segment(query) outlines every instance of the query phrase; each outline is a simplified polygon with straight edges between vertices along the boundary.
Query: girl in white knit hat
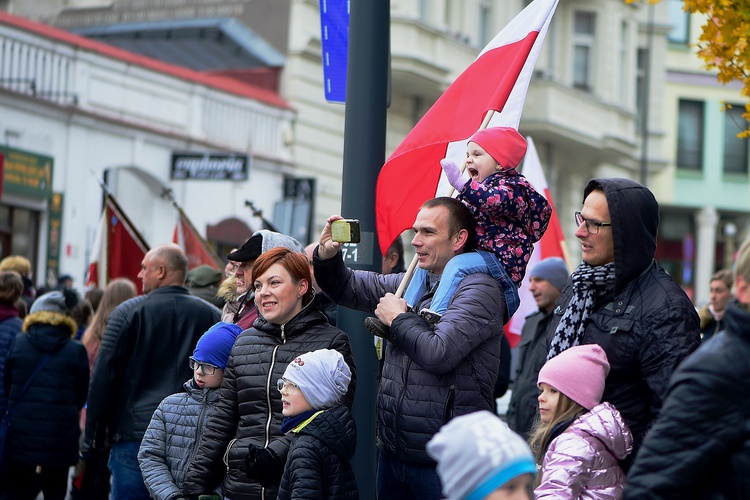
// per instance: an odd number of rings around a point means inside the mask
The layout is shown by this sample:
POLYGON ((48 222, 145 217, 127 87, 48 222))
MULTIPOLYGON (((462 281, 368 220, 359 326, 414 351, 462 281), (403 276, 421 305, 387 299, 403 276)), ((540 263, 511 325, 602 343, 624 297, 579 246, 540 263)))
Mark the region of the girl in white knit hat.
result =
POLYGON ((601 403, 605 382, 610 367, 605 351, 597 344, 572 346, 551 359, 543 366, 538 375, 540 420, 532 431, 530 443, 541 469, 539 483, 534 492, 536 499, 548 498, 563 499, 621 499, 626 476, 618 463, 632 451, 632 435, 617 409, 609 403, 601 403))

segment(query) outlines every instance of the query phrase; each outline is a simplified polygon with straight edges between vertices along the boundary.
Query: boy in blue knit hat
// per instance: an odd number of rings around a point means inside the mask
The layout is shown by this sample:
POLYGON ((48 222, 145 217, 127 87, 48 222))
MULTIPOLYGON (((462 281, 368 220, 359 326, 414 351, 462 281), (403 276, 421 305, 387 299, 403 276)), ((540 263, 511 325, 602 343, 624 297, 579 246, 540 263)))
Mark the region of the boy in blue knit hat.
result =
POLYGON ((232 347, 242 328, 235 324, 219 322, 210 328, 199 340, 189 362, 194 377, 184 384, 186 392, 173 394, 162 401, 154 413, 140 446, 138 460, 145 484, 154 500, 174 500, 183 496, 182 486, 189 461, 205 429, 207 420, 213 413, 219 398, 219 389, 232 347))

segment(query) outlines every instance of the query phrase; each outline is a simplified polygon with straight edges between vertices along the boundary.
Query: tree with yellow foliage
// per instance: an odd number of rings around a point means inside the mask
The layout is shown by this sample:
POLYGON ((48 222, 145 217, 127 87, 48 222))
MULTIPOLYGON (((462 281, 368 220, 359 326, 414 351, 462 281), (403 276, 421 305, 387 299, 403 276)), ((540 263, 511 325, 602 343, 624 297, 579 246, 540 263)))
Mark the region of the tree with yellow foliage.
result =
MULTIPOLYGON (((732 0, 684 0, 684 10, 691 13, 700 13, 707 17, 696 46, 698 50, 697 54, 705 63, 705 69, 718 71, 717 80, 721 83, 725 84, 735 80, 742 82, 743 86, 741 94, 748 99, 743 117, 750 122, 750 73, 747 69, 750 65, 750 50, 748 46, 748 36, 750 36, 750 6, 746 1, 740 2, 732 0)), ((750 130, 744 130, 738 137, 750 137, 750 130)), ((626 3, 633 3, 640 0, 626 0, 626 3)), ((658 3, 658 0, 649 0, 649 3, 658 3)))

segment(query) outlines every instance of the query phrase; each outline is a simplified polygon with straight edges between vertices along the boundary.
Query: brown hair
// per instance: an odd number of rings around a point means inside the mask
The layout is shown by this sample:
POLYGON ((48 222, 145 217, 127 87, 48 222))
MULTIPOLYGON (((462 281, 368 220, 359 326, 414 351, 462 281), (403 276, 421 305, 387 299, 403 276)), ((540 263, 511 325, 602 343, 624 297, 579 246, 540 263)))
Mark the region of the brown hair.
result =
POLYGON ((733 274, 731 270, 723 269, 718 271, 712 276, 710 281, 722 281, 727 287, 727 288, 731 290, 734 280, 733 274))
POLYGON ((106 326, 107 319, 112 311, 123 302, 138 295, 137 289, 134 283, 130 280, 126 278, 120 278, 114 280, 106 287, 98 308, 82 337, 82 342, 85 346, 89 346, 93 342, 100 343, 106 326))
POLYGON ((257 277, 262 275, 273 265, 279 263, 290 273, 296 285, 300 280, 306 280, 309 286, 303 297, 302 303, 305 305, 310 301, 313 291, 308 259, 304 253, 296 252, 285 247, 277 247, 267 251, 257 258, 253 266, 251 275, 253 283, 257 277))
POLYGON ((448 223, 451 237, 455 236, 463 229, 467 230, 467 240, 463 247, 464 252, 473 250, 477 247, 476 236, 476 221, 467 207, 457 199, 448 197, 438 197, 427 200, 423 203, 421 208, 427 208, 444 207, 448 212, 448 223))
POLYGON ((579 415, 587 411, 584 407, 574 401, 562 393, 558 391, 558 403, 554 413, 552 419, 549 423, 545 423, 540 420, 536 422, 531 432, 529 439, 529 444, 534 452, 536 462, 541 465, 548 447, 550 436, 552 432, 558 424, 575 419, 579 415))
POLYGON ((21 296, 24 288, 23 282, 20 274, 14 270, 8 270, 6 271, 0 271, 0 303, 11 305, 15 305, 15 304, 21 296))

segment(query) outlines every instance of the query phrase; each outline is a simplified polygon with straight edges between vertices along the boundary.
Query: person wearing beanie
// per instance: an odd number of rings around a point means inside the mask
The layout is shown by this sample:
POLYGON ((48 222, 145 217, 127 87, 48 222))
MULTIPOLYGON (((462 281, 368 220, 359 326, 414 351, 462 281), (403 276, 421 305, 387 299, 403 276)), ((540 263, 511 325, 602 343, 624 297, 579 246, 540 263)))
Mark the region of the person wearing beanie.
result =
POLYGON ((192 295, 199 297, 214 305, 219 308, 223 308, 225 304, 225 300, 221 297, 217 296, 219 284, 221 284, 224 276, 222 271, 208 265, 202 265, 188 271, 186 278, 186 286, 192 295))
POLYGON ((223 498, 249 499, 276 498, 292 438, 281 430, 285 413, 277 388, 277 380, 282 378, 289 364, 306 352, 321 349, 331 349, 341 353, 349 369, 347 382, 336 385, 346 391, 340 402, 351 409, 356 389, 356 368, 348 335, 328 322, 314 300, 309 264, 305 254, 285 247, 277 247, 267 250, 255 260, 248 282, 252 284, 255 303, 260 315, 253 325, 238 336, 232 349, 221 390, 221 398, 188 468, 182 490, 186 498, 210 494, 218 483, 223 483, 223 498))
POLYGON ((537 377, 547 358, 546 331, 553 314, 555 304, 566 284, 569 272, 564 260, 558 257, 551 257, 541 261, 529 271, 529 289, 538 307, 537 311, 525 318, 520 340, 515 349, 516 364, 511 398, 506 416, 509 427, 527 440, 535 421, 538 417, 538 398, 537 377))
POLYGON ((633 451, 633 436, 618 410, 610 403, 601 401, 610 367, 606 353, 598 344, 584 344, 567 349, 545 363, 538 375, 540 420, 533 430, 530 442, 541 468, 539 483, 534 492, 535 499, 554 498, 618 499, 622 497, 626 476, 619 463, 633 451))
POLYGON ((427 452, 438 463, 437 468, 443 487, 443 494, 447 500, 529 500, 533 479, 536 473, 536 467, 533 455, 527 443, 496 415, 485 410, 456 417, 442 427, 427 444, 427 452))
POLYGON ((245 330, 251 328, 258 315, 258 311, 254 304, 254 295, 250 280, 250 273, 256 259, 262 254, 275 247, 284 247, 296 252, 304 252, 304 247, 295 238, 279 233, 268 230, 258 230, 240 247, 227 255, 228 260, 237 263, 234 267, 234 274, 223 282, 218 288, 217 297, 225 301, 221 321, 239 324, 245 330))
MULTIPOLYGON (((297 498, 317 498, 354 500, 359 498, 354 474, 350 464, 356 450, 356 427, 350 410, 338 401, 347 392, 352 373, 340 352, 330 349, 320 349, 300 355, 289 363, 282 377, 277 383, 280 394, 285 418, 281 427, 282 432, 290 434, 292 438, 278 493, 278 500, 297 498)), ((250 468, 260 455, 251 451, 246 460, 250 468)))
POLYGON ((69 316, 70 308, 62 291, 53 291, 37 298, 23 322, 22 332, 16 335, 5 362, 3 385, 8 398, 7 411, 12 413, 7 437, 4 485, 6 499, 33 498, 37 495, 40 484, 45 499, 65 499, 69 468, 78 462, 79 413, 86 401, 89 382, 88 358, 85 347, 73 338, 77 329, 76 322, 69 316))
MULTIPOLYGON (((475 220, 478 250, 453 257, 444 269, 429 309, 420 312, 429 322, 436 323, 445 311, 460 282, 471 273, 485 273, 494 277, 502 284, 508 311, 508 319, 514 314, 520 302, 517 290, 521 285, 535 242, 540 240, 547 228, 551 214, 551 208, 548 202, 516 169, 526 153, 526 142, 516 129, 506 127, 493 127, 478 131, 468 141, 464 170, 447 158, 440 161, 449 183, 457 190, 457 198, 468 208, 475 220)), ((423 295, 428 283, 428 272, 417 268, 403 298, 413 307, 417 299, 423 295)))
POLYGON ((214 413, 225 368, 233 345, 242 328, 235 324, 220 322, 214 325, 200 337, 188 362, 194 376, 184 384, 185 392, 177 393, 166 397, 155 410, 141 443, 138 454, 138 461, 145 485, 154 500, 173 500, 183 496, 182 487, 188 466, 209 419, 214 413))

